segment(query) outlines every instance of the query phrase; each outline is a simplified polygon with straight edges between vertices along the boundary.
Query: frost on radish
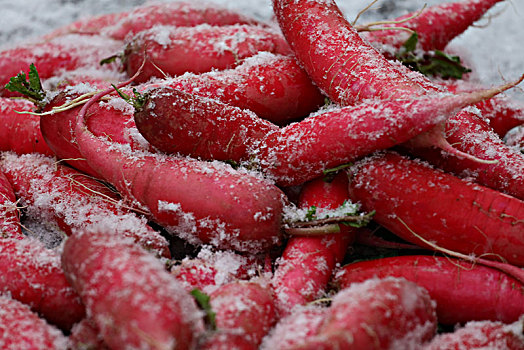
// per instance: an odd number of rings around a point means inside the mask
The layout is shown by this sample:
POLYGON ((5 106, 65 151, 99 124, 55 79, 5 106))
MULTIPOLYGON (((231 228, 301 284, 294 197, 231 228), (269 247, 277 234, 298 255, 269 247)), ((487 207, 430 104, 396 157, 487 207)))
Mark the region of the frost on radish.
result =
POLYGON ((0 159, 0 166, 13 185, 18 196, 23 199, 23 203, 28 206, 27 210, 28 216, 38 219, 46 223, 56 225, 69 236, 73 231, 95 224, 106 224, 115 232, 123 236, 131 237, 139 244, 158 255, 163 256, 169 256, 168 243, 165 238, 151 228, 147 223, 146 219, 140 217, 134 213, 113 193, 104 185, 74 170, 55 163, 54 159, 35 154, 19 156, 9 153, 4 153, 0 159))
POLYGON ((11 237, 18 237, 23 238, 20 223, 20 214, 18 205, 14 191, 10 183, 1 170, 0 171, 0 238, 11 237))
POLYGON ((0 293, 9 295, 13 298, 30 306, 32 310, 42 316, 49 322, 65 330, 71 329, 72 325, 82 319, 85 314, 84 308, 77 294, 71 287, 65 278, 60 261, 60 257, 57 252, 45 248, 41 242, 31 238, 19 239, 4 238, 0 242, 0 284, 0 293))
POLYGON ((436 310, 439 323, 452 325, 477 320, 486 320, 501 321, 507 323, 515 322, 524 312, 524 285, 505 273, 489 267, 477 265, 449 257, 427 256, 401 256, 351 263, 339 269, 334 277, 334 284, 340 288, 347 288, 353 283, 358 283, 370 278, 377 278, 392 277, 404 278, 413 282, 427 290, 432 299, 436 301, 436 310), (477 292, 481 289, 482 293, 477 292))
POLYGON ((47 323, 36 314, 30 310, 28 306, 6 296, 0 294, 0 348, 7 350, 25 349, 40 350, 46 350, 50 349, 59 350, 65 350, 69 347, 67 339, 59 329, 47 323))
POLYGON ((199 73, 208 72, 214 69, 220 70, 234 67, 244 59, 263 51, 286 55, 291 53, 288 44, 279 32, 265 27, 249 25, 213 26, 204 24, 194 27, 156 26, 146 31, 140 32, 127 43, 123 57, 124 68, 131 77, 137 72, 144 60, 145 64, 135 81, 140 82, 146 81, 153 77, 177 76, 186 72, 199 73))
POLYGON ((74 349, 83 350, 110 350, 105 344, 101 335, 98 329, 91 319, 85 318, 74 325, 68 338, 70 348, 74 349))
POLYGON ((62 262, 65 273, 73 288, 79 293, 88 313, 100 331, 106 344, 112 349, 146 348, 171 349, 192 349, 199 334, 203 329, 202 316, 193 299, 183 288, 165 269, 161 262, 128 239, 124 239, 112 233, 110 228, 101 226, 97 230, 91 231, 77 232, 67 239, 62 254, 62 262))
POLYGON ((364 210, 376 210, 374 220, 404 239, 415 244, 433 249, 437 246, 465 254, 497 259, 501 257, 511 264, 524 267, 524 203, 518 199, 499 192, 458 178, 452 175, 434 169, 425 163, 411 160, 394 153, 384 153, 359 161, 352 169, 352 178, 350 182, 350 195, 353 201, 361 202, 364 210))

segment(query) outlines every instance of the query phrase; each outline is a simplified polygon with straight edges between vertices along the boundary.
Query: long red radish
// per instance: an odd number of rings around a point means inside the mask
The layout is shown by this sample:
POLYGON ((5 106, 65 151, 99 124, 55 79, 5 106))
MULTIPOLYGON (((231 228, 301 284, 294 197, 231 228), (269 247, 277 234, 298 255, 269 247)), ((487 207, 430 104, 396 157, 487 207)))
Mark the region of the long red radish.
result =
POLYGON ((411 160, 394 153, 385 153, 362 160, 354 166, 349 188, 351 199, 360 202, 364 210, 377 210, 374 219, 395 234, 412 243, 433 249, 437 246, 467 255, 473 254, 494 259, 500 258, 516 266, 524 266, 524 203, 518 199, 479 185, 474 184, 434 169, 421 162, 411 160))
POLYGON ((381 26, 385 30, 375 30, 363 33, 361 35, 374 44, 380 44, 397 50, 401 48, 411 34, 404 30, 386 29, 390 27, 401 27, 409 29, 417 33, 420 46, 424 51, 439 50, 443 50, 451 40, 458 36, 480 19, 495 5, 503 0, 463 0, 461 1, 438 4, 421 10, 422 11, 407 14, 390 21, 399 23, 386 23, 381 26))
POLYGON ((1 170, 0 171, 0 238, 11 237, 16 237, 23 238, 23 236, 20 224, 20 214, 15 193, 10 183, 1 170))
POLYGON ((50 156, 54 155, 53 152, 45 142, 40 129, 40 118, 37 116, 16 113, 19 112, 33 112, 34 106, 30 101, 0 97, 0 122, 3 126, 0 129, 0 151, 12 151, 18 154, 32 153, 35 152, 50 156))
POLYGON ((64 27, 56 30, 46 36, 46 38, 52 38, 70 33, 93 34, 99 34, 110 37, 117 40, 124 40, 126 37, 151 28, 156 25, 168 25, 184 27, 190 27, 205 23, 211 25, 217 26, 235 24, 257 24, 258 22, 253 19, 226 8, 204 3, 179 1, 168 3, 157 3, 141 6, 126 12, 115 13, 82 19, 64 27))
POLYGON ((28 206, 28 214, 44 222, 57 225, 65 234, 69 235, 76 230, 84 228, 89 225, 104 223, 110 226, 115 233, 132 238, 135 242, 157 255, 170 257, 168 241, 149 226, 146 220, 133 213, 120 199, 105 186, 79 172, 60 164, 56 164, 54 159, 35 154, 19 156, 7 152, 0 159, 0 169, 4 171, 18 196, 23 200, 24 205, 28 206))
POLYGON ((417 147, 415 140, 409 141, 403 145, 409 147, 410 152, 426 160, 437 167, 482 185, 509 194, 524 201, 524 157, 517 151, 506 145, 498 136, 484 119, 473 110, 464 110, 450 118, 446 123, 445 139, 457 149, 481 159, 495 160, 495 163, 484 163, 462 158, 435 148, 417 147))
MULTIPOLYGON (((277 267, 271 280, 280 317, 289 314, 294 306, 305 304, 323 296, 333 271, 337 264, 341 263, 346 253, 348 245, 355 239, 355 229, 338 223, 339 232, 330 234, 320 237, 305 237, 295 236, 290 238, 283 253, 277 261, 277 267)), ((329 183, 320 178, 304 184, 300 193, 299 206, 305 210, 314 206, 319 214, 321 209, 329 209, 334 210, 343 205, 349 196, 347 175, 342 172, 329 183)))
POLYGON ((496 320, 508 323, 515 322, 524 312, 524 283, 519 281, 500 271, 486 266, 476 265, 453 258, 415 255, 416 256, 401 256, 351 263, 338 270, 333 281, 336 286, 341 289, 346 288, 353 283, 362 282, 370 278, 401 277, 413 282, 427 290, 432 299, 436 301, 436 310, 439 323, 452 325, 477 320, 496 320), (483 293, 478 293, 478 289, 482 289, 483 293))
MULTIPOLYGON (((240 335, 256 348, 260 345, 262 339, 269 331, 277 321, 277 315, 273 297, 268 288, 254 282, 233 282, 222 286, 215 290, 210 296, 210 304, 211 308, 215 314, 215 321, 218 332, 228 331, 232 334, 240 335)), ((232 345, 235 341, 236 337, 231 337, 232 345)))
POLYGON ((505 324, 500 322, 482 321, 470 322, 450 333, 439 334, 427 344, 420 348, 424 350, 462 350, 485 349, 494 349, 519 350, 524 348, 524 321, 521 317, 521 319, 510 324, 505 324))
POLYGON ((61 329, 68 330, 85 316, 85 310, 76 292, 71 288, 64 275, 60 261, 60 257, 57 252, 45 248, 42 243, 32 238, 18 239, 3 238, 0 242, 0 284, 0 293, 9 295, 14 299, 30 306, 32 310, 42 316, 49 322, 56 325, 61 329))
POLYGON ((325 318, 318 328, 317 334, 299 345, 294 346, 293 349, 409 349, 418 349, 425 342, 431 339, 435 333, 437 322, 434 303, 430 298, 427 292, 413 283, 402 279, 386 278, 384 279, 371 279, 364 282, 355 284, 338 292, 333 298, 325 318))
POLYGON ((268 182, 234 170, 230 166, 216 162, 209 163, 187 158, 163 157, 156 155, 127 152, 98 138, 90 132, 86 124, 86 113, 91 105, 102 96, 112 91, 108 90, 94 96, 80 111, 75 130, 79 149, 91 167, 96 169, 104 179, 115 186, 125 198, 137 201, 149 211, 153 220, 164 226, 170 231, 194 243, 210 243, 220 248, 244 251, 260 252, 279 243, 282 235, 280 227, 283 204, 283 193, 275 186, 268 182))
POLYGON ((77 291, 86 307, 88 313, 100 331, 106 344, 112 349, 146 348, 167 349, 171 348, 182 349, 191 349, 195 344, 197 336, 202 330, 202 316, 192 298, 166 270, 161 262, 128 239, 123 239, 111 232, 111 228, 100 226, 97 230, 78 232, 67 238, 62 255, 62 263, 64 271, 73 288, 77 291))
POLYGON ((213 158, 223 160, 242 161, 249 160, 250 165, 257 167, 280 185, 286 186, 299 184, 322 175, 323 170, 347 163, 378 150, 385 149, 407 141, 419 134, 430 129, 467 105, 489 97, 514 84, 510 84, 503 87, 469 94, 382 101, 369 101, 353 107, 346 107, 311 116, 300 122, 278 129, 267 121, 263 121, 249 113, 222 103, 195 96, 191 97, 181 92, 166 88, 152 89, 146 97, 144 103, 135 114, 136 125, 150 143, 167 152, 177 152, 205 159, 213 158), (231 118, 224 118, 223 115, 231 115, 231 118))
POLYGON ((324 97, 297 63, 294 57, 277 55, 267 52, 261 52, 256 55, 246 59, 239 65, 233 69, 197 74, 187 73, 164 82, 158 82, 189 93, 218 100, 230 105, 250 110, 260 117, 279 125, 304 117, 315 110, 324 103, 324 97))
POLYGON ((68 349, 68 340, 58 328, 48 324, 36 314, 31 311, 28 306, 1 294, 0 299, 0 308, 3 312, 0 312, 0 348, 5 349, 22 349, 45 350, 49 349, 64 350, 68 349))
POLYGON ((122 59, 125 69, 129 76, 133 76, 145 61, 141 71, 135 81, 140 82, 146 81, 153 77, 174 76, 188 72, 199 73, 208 72, 214 69, 225 69, 232 68, 240 63, 244 59, 262 51, 272 52, 278 54, 290 55, 291 51, 287 43, 280 33, 267 27, 249 25, 213 26, 206 24, 192 27, 155 26, 149 30, 140 32, 127 43, 122 59))

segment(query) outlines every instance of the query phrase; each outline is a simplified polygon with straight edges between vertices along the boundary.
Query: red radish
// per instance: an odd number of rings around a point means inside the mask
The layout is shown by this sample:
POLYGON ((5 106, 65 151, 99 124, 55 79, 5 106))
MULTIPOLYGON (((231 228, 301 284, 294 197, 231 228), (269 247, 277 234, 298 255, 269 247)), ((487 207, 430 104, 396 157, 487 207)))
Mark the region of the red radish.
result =
POLYGON ((66 240, 62 255, 62 264, 66 275, 72 286, 79 294, 86 307, 88 313, 100 331, 107 346, 113 349, 145 348, 168 349, 192 349, 198 335, 202 331, 201 314, 192 298, 182 287, 164 268, 162 262, 158 260, 129 240, 112 233, 110 228, 99 227, 96 231, 77 232, 66 240))
MULTIPOLYGON (((438 4, 424 9, 419 13, 409 13, 391 21, 402 23, 385 24, 380 27, 401 27, 410 29, 418 34, 418 42, 423 50, 427 51, 436 50, 443 50, 451 40, 459 35, 474 24, 478 20, 492 7, 503 0, 465 0, 455 2, 438 4), (410 18, 412 18, 404 22, 403 20, 410 18)), ((406 31, 391 29, 389 30, 380 30, 367 32, 362 34, 365 38, 375 44, 381 44, 398 50, 402 47, 411 34, 406 31)))
MULTIPOLYGON (((344 258, 348 246, 355 239, 355 229, 339 223, 338 227, 341 232, 328 234, 322 237, 305 237, 295 236, 290 238, 282 255, 277 261, 278 265, 272 279, 272 283, 280 316, 286 315, 297 305, 303 305, 323 296, 334 269, 344 258)), ((306 209, 315 206, 319 212, 321 208, 334 210, 345 203, 349 196, 347 175, 342 172, 329 183, 320 178, 307 183, 302 188, 300 195, 299 206, 306 209)))
POLYGON ((79 349, 106 350, 110 350, 104 343, 99 331, 90 319, 86 318, 74 325, 68 338, 69 344, 72 349, 79 349))
POLYGON ((18 154, 32 153, 35 152, 50 156, 54 154, 45 142, 40 129, 40 117, 26 114, 20 114, 16 112, 33 112, 34 106, 31 102, 25 100, 5 98, 0 97, 0 122, 3 126, 0 130, 0 151, 12 151, 18 154))
POLYGON ((347 288, 353 283, 362 282, 370 278, 401 277, 413 282, 427 290, 432 298, 437 304, 436 310, 439 323, 451 325, 476 320, 497 320, 508 323, 515 322, 524 312, 524 284, 518 281, 504 273, 489 267, 478 265, 452 258, 432 256, 422 256, 401 256, 351 263, 341 268, 334 277, 334 284, 341 289, 347 288), (478 293, 479 287, 484 292, 478 293))
POLYGON ((433 248, 437 246, 467 255, 472 254, 496 259, 501 258, 514 265, 524 266, 524 203, 520 200, 485 187, 468 182, 434 169, 422 162, 410 160, 395 153, 385 153, 361 161, 352 168, 352 177, 349 188, 351 199, 362 203, 363 210, 376 210, 374 220, 405 240, 421 246, 433 248))
POLYGON ((511 130, 507 134, 505 138, 505 142, 508 146, 509 147, 521 153, 522 154, 524 154, 524 124, 521 126, 511 130))
POLYGON ((93 97, 80 111, 75 131, 79 148, 92 168, 96 168, 104 179, 115 186, 125 198, 137 201, 151 213, 151 217, 170 231, 193 243, 209 243, 221 249, 233 249, 241 251, 259 252, 278 244, 281 238, 281 217, 284 195, 278 188, 267 181, 233 170, 230 166, 216 162, 209 163, 187 158, 168 158, 157 155, 128 152, 93 135, 86 126, 86 113, 91 105, 101 97, 112 91, 107 90, 93 97))
POLYGON ((22 238, 24 237, 21 230, 20 221, 20 213, 17 204, 17 200, 13 188, 1 170, 0 171, 0 238, 11 237, 17 237, 22 238))
POLYGON ((0 312, 0 348, 5 349, 21 349, 44 350, 50 349, 61 350, 66 350, 68 346, 67 339, 60 330, 47 323, 30 310, 28 306, 21 303, 6 296, 0 295, 0 308, 3 312, 0 312))
POLYGON ((174 76, 189 72, 197 73, 208 72, 214 69, 224 69, 231 68, 240 63, 242 59, 255 55, 258 51, 265 51, 287 55, 291 53, 288 44, 279 32, 265 27, 249 25, 212 26, 205 24, 193 27, 156 26, 146 31, 140 32, 127 43, 123 57, 124 68, 129 76, 133 76, 145 60, 142 70, 135 81, 140 82, 146 81, 153 77, 174 76))
POLYGON ((199 74, 188 73, 161 83, 189 93, 219 100, 227 104, 252 111, 261 118, 280 125, 305 116, 314 111, 324 103, 324 98, 318 89, 313 84, 305 72, 298 65, 293 57, 278 55, 266 52, 261 52, 252 57, 244 59, 243 63, 232 69, 199 74))
POLYGON ((85 310, 78 296, 66 280, 60 262, 60 256, 54 251, 45 248, 42 243, 32 238, 14 239, 5 238, 0 241, 0 283, 0 294, 9 294, 12 298, 30 306, 33 311, 39 314, 49 322, 56 325, 61 329, 68 330, 85 316, 85 310))
POLYGON ((148 29, 156 25, 168 25, 184 27, 189 27, 206 23, 210 25, 251 24, 258 24, 255 20, 225 8, 218 7, 216 4, 208 4, 196 2, 186 2, 178 1, 170 3, 159 3, 147 5, 135 8, 127 12, 113 13, 94 17, 86 18, 54 31, 45 37, 50 38, 71 33, 96 34, 105 35, 117 40, 123 40, 128 36, 148 29))
POLYGON ((482 321, 470 322, 451 333, 445 333, 437 335, 434 339, 420 349, 427 350, 463 350, 486 349, 520 350, 524 348, 524 320, 522 319, 511 324, 504 324, 500 322, 482 321))
POLYGON ((482 163, 468 159, 464 159, 435 148, 417 147, 416 139, 409 141, 404 146, 409 146, 410 152, 426 160, 437 167, 490 188, 506 193, 524 201, 524 159, 520 153, 506 145, 493 131, 487 122, 473 110, 464 110, 450 118, 446 123, 446 140, 457 149, 481 159, 496 160, 496 164, 482 163))
MULTIPOLYGON (((234 334, 242 335, 244 339, 251 343, 256 348, 261 343, 262 339, 269 331, 277 321, 277 316, 273 297, 268 289, 257 283, 251 282, 233 282, 220 287, 210 295, 210 303, 212 311, 215 312, 215 321, 218 332, 225 331, 234 334)), ((236 337, 230 338, 234 342, 236 337)))
POLYGON ((29 207, 28 212, 34 217, 48 223, 54 223, 69 236, 73 231, 90 225, 103 223, 110 226, 115 233, 129 237, 142 246, 160 256, 170 257, 168 242, 165 238, 151 228, 145 219, 137 216, 105 186, 81 173, 57 163, 53 159, 35 154, 19 156, 7 152, 0 159, 0 167, 6 174, 18 196, 23 199, 23 203, 29 207))
POLYGON ((402 279, 386 278, 384 279, 371 279, 361 283, 354 284, 348 288, 340 291, 333 297, 331 305, 315 336, 309 338, 300 344, 292 347, 294 349, 419 349, 421 344, 431 339, 435 333, 437 322, 434 303, 430 298, 427 292, 413 283, 402 279))
POLYGON ((253 344, 244 334, 229 330, 223 331, 216 331, 211 334, 201 341, 198 348, 202 350, 232 350, 230 349, 239 350, 257 350, 259 347, 253 344))
POLYGON ((229 251, 213 251, 205 247, 198 253, 197 257, 192 259, 188 258, 183 259, 180 264, 173 267, 171 272, 175 278, 183 284, 186 290, 190 291, 197 288, 208 294, 221 286, 239 280, 247 280, 257 276, 262 269, 261 260, 254 256, 245 256, 229 251))
POLYGON ((307 306, 297 306, 288 316, 282 317, 276 325, 264 339, 260 348, 262 350, 287 349, 291 349, 300 344, 308 341, 318 333, 318 329, 329 312, 329 308, 321 307, 311 304, 307 306))
MULTIPOLYGON (((15 76, 21 72, 25 72, 32 62, 37 67, 40 79, 46 79, 64 72, 82 68, 83 70, 95 67, 98 69, 100 60, 108 56, 112 55, 120 49, 121 43, 105 37, 95 36, 70 35, 65 37, 57 38, 51 41, 28 44, 10 49, 0 52, 0 95, 5 96, 19 96, 19 94, 9 92, 3 88, 10 80, 10 78, 15 76)), ((117 65, 111 65, 103 69, 110 70, 115 70, 117 65)))
POLYGON ((504 87, 463 95, 438 96, 407 100, 369 101, 353 107, 347 107, 308 117, 303 121, 278 129, 273 125, 254 116, 250 113, 215 101, 193 96, 168 88, 160 88, 149 91, 144 104, 134 115, 137 127, 148 141, 160 149, 169 152, 174 151, 196 157, 238 161, 248 160, 280 185, 286 186, 299 184, 322 175, 323 170, 349 162, 380 149, 385 149, 409 140, 422 132, 430 129, 467 105, 488 97, 513 84, 504 87), (228 119, 221 116, 225 113, 234 117, 228 119))

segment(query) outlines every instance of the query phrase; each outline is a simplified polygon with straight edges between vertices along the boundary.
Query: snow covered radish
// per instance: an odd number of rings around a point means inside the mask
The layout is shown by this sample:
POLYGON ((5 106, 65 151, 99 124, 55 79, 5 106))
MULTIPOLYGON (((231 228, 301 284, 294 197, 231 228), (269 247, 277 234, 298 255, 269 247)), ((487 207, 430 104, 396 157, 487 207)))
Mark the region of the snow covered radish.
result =
POLYGON ((0 171, 0 238, 11 237, 16 237, 23 238, 23 236, 20 224, 20 213, 17 204, 17 200, 13 189, 10 183, 1 170, 0 171))
MULTIPOLYGON (((319 237, 308 237, 294 236, 289 239, 282 255, 277 261, 277 267, 271 280, 280 316, 281 317, 289 313, 297 305, 303 305, 323 296, 335 266, 343 260, 348 246, 354 240, 355 229, 343 224, 337 224, 339 232, 329 234, 319 237)), ((300 192, 299 206, 306 210, 313 207, 319 216, 322 210, 335 211, 349 199, 347 175, 343 172, 335 177, 331 182, 326 182, 323 178, 319 178, 305 184, 300 192)))
POLYGON ((85 316, 85 310, 76 292, 71 288, 64 275, 60 261, 60 257, 57 252, 45 248, 42 243, 32 238, 18 239, 3 238, 0 242, 0 284, 0 294, 8 294, 14 299, 30 306, 32 310, 42 316, 49 322, 56 325, 61 329, 68 330, 85 316))
POLYGON ((478 321, 470 322, 450 333, 439 334, 427 344, 420 348, 426 350, 455 350, 494 349, 519 350, 524 348, 524 319, 523 318, 510 324, 505 324, 501 322, 485 321, 478 321))
POLYGON ((203 326, 200 313, 193 299, 165 269, 161 262, 128 239, 124 239, 112 233, 111 228, 102 226, 96 231, 77 232, 67 239, 62 254, 62 264, 66 275, 72 286, 79 294, 89 314, 101 333, 106 344, 112 349, 146 348, 165 349, 192 349, 203 326))
POLYGON ((193 2, 176 1, 168 3, 154 3, 141 6, 125 12, 107 14, 83 19, 66 26, 58 29, 47 35, 46 38, 53 38, 71 33, 94 34, 99 34, 110 37, 117 40, 123 40, 127 37, 151 28, 156 25, 167 25, 183 27, 190 27, 205 23, 211 25, 217 26, 235 24, 259 24, 255 20, 232 10, 212 4, 193 2))
POLYGON ((247 58, 239 65, 232 69, 198 74, 187 73, 160 83, 193 94, 218 100, 230 105, 250 110, 260 117, 279 125, 283 125, 289 122, 306 116, 320 107, 324 102, 324 97, 296 61, 294 57, 273 54, 268 52, 260 52, 254 56, 247 58))
POLYGON ((68 338, 69 343, 71 348, 78 349, 109 350, 109 348, 104 344, 103 339, 98 329, 91 319, 85 318, 74 325, 68 338))
POLYGON ((0 294, 0 308, 2 311, 0 314, 0 348, 5 349, 21 349, 44 350, 52 349, 59 350, 66 350, 68 345, 67 339, 60 330, 49 324, 44 320, 38 317, 38 315, 31 311, 28 306, 6 296, 0 294))
MULTIPOLYGON (((385 24, 380 27, 401 27, 410 29, 417 33, 420 46, 424 51, 443 50, 450 41, 462 33, 480 19, 496 4, 504 0, 464 0, 460 1, 442 3, 424 9, 419 13, 408 13, 391 21, 401 23, 385 24)), ((409 38, 410 33, 404 30, 387 29, 361 33, 361 35, 374 44, 379 44, 399 50, 409 38)))
POLYGON ((123 57, 124 68, 130 77, 135 74, 145 60, 145 64, 135 82, 145 82, 152 77, 174 76, 189 72, 197 73, 208 72, 214 69, 224 69, 231 68, 237 65, 244 59, 262 51, 286 55, 291 53, 289 46, 280 33, 265 27, 249 25, 213 26, 205 24, 193 27, 156 26, 146 31, 140 32, 127 43, 123 57))
POLYGON ((370 278, 401 277, 413 282, 427 290, 432 299, 436 301, 436 310, 439 323, 452 325, 477 320, 496 320, 508 323, 515 322, 524 312, 524 284, 498 270, 489 267, 478 265, 447 257, 414 255, 416 256, 401 256, 351 263, 338 270, 334 278, 334 284, 342 289, 348 287, 353 283, 362 282, 370 278), (483 293, 478 293, 478 289, 482 289, 483 293))
POLYGON ((351 172, 352 176, 349 187, 351 200, 362 203, 363 210, 377 210, 374 219, 395 234, 412 243, 433 249, 437 246, 468 255, 473 254, 495 259, 501 257, 511 264, 524 267, 524 202, 518 199, 439 171, 420 161, 414 161, 394 153, 384 153, 363 160, 355 164, 351 172))
POLYGON ((12 151, 18 154, 32 153, 35 152, 50 156, 54 155, 53 152, 45 142, 40 129, 40 117, 26 114, 20 114, 16 112, 31 112, 35 109, 33 103, 25 100, 15 99, 0 97, 0 124, 3 126, 0 129, 0 151, 12 151))
POLYGON ((235 170, 228 165, 216 162, 210 163, 187 158, 172 157, 127 151, 92 134, 86 124, 88 117, 89 107, 103 95, 112 92, 108 90, 97 95, 80 110, 75 131, 79 149, 91 167, 97 170, 102 178, 114 185, 125 198, 136 201, 149 211, 152 219, 174 233, 191 242, 211 244, 222 249, 232 249, 243 251, 259 252, 279 244, 282 234, 280 229, 284 195, 278 188, 269 182, 235 170))
POLYGON ((75 230, 82 229, 89 225, 104 223, 111 226, 113 232, 132 238, 135 242, 157 255, 170 257, 169 248, 167 240, 149 226, 145 218, 141 218, 134 213, 112 192, 104 185, 77 171, 60 164, 56 164, 54 159, 35 154, 19 156, 9 153, 4 153, 0 159, 0 166, 12 184, 17 194, 28 208, 28 215, 49 225, 54 224, 69 236, 75 230))

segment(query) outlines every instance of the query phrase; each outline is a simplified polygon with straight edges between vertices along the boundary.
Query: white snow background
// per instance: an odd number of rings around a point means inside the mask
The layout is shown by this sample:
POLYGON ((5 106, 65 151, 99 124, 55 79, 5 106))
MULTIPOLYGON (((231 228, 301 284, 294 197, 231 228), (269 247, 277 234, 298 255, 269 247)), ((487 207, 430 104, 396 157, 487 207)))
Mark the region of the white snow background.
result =
MULTIPOLYGON (((484 18, 478 24, 487 26, 483 28, 471 28, 451 43, 448 48, 459 54, 474 72, 473 79, 485 85, 493 85, 519 77, 524 71, 524 0, 506 0, 497 5, 488 12, 490 19, 484 18)), ((29 38, 34 39, 54 29, 84 17, 106 13, 123 11, 147 2, 140 0, 0 0, 0 7, 2 15, 0 31, 0 49, 16 45, 29 38)), ((404 13, 422 8, 425 4, 430 5, 458 0, 381 0, 360 18, 359 24, 379 19, 391 19, 404 13)), ((231 8, 265 21, 272 20, 271 0, 206 0, 210 3, 214 3, 231 8)), ((360 10, 367 6, 371 0, 338 0, 337 2, 348 19, 352 20, 360 10)), ((509 93, 515 98, 524 100, 524 90, 515 89, 509 93)))

